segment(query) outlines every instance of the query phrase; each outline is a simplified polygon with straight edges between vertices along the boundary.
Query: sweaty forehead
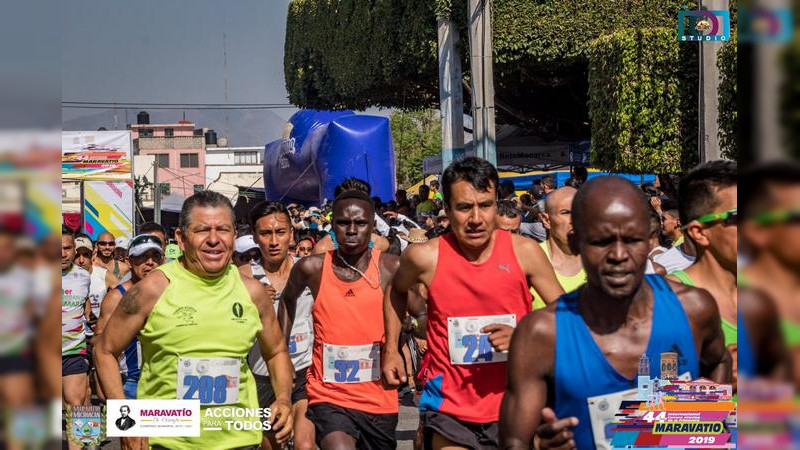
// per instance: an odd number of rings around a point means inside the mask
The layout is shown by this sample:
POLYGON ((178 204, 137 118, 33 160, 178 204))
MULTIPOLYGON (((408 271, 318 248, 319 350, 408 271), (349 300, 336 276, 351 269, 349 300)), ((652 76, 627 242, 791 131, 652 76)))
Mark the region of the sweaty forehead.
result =
POLYGON ((614 177, 602 177, 586 184, 575 198, 573 205, 573 214, 578 210, 578 220, 573 220, 573 227, 584 227, 588 230, 601 227, 603 225, 622 220, 631 222, 649 229, 649 212, 643 197, 635 186, 625 180, 614 177))
POLYGON ((233 225, 234 219, 233 221, 232 213, 229 209, 221 207, 197 207, 190 210, 191 225, 203 224, 206 225, 233 225))
POLYGON ((485 191, 481 191, 466 180, 459 180, 451 185, 451 201, 453 204, 462 203, 470 203, 483 201, 496 198, 496 191, 495 187, 491 182, 489 189, 485 191))
POLYGON ((335 203, 333 211, 333 220, 345 218, 366 218, 370 216, 373 209, 372 203, 365 200, 354 198, 346 198, 335 203))

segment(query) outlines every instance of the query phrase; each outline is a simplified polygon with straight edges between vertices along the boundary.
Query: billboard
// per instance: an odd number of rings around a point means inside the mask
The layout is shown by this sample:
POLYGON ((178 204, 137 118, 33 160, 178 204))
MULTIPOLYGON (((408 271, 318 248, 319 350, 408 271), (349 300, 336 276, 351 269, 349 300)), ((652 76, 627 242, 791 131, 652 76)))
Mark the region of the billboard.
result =
POLYGON ((85 232, 93 241, 102 233, 108 231, 116 237, 132 238, 134 213, 133 208, 133 183, 130 179, 126 181, 87 181, 83 183, 83 227, 85 232))
POLYGON ((131 161, 132 147, 130 131, 125 130, 121 131, 62 131, 62 180, 115 180, 122 181, 131 179, 131 161))

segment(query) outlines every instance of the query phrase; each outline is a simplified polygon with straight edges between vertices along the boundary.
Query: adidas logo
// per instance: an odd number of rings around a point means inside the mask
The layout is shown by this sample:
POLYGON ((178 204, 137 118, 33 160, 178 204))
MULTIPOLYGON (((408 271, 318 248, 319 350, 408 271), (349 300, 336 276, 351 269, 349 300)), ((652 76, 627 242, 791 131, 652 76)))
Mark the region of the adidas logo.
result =
POLYGON ((354 297, 355 295, 352 289, 348 289, 344 295, 346 297, 354 297))

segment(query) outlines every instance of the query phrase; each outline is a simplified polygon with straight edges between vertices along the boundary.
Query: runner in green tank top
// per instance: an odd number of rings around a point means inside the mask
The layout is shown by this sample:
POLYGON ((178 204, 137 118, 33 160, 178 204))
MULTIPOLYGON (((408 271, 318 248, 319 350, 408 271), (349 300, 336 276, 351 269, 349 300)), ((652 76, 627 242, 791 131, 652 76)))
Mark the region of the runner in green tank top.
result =
MULTIPOLYGON (((292 423, 290 396, 293 372, 287 349, 267 291, 254 279, 241 275, 231 263, 235 233, 232 204, 223 195, 204 190, 186 200, 181 213, 180 228, 176 233, 183 255, 179 260, 160 267, 126 293, 108 323, 95 350, 97 371, 104 391, 109 399, 124 399, 116 357, 135 336, 141 341, 143 366, 137 394, 138 399, 198 399, 201 406, 201 435, 197 437, 150 437, 149 446, 173 449, 222 449, 255 447, 261 443, 263 421, 270 420, 279 443, 284 444, 291 435, 292 423), (255 383, 245 358, 257 337, 269 370, 277 400, 271 405, 272 417, 237 416, 237 409, 259 409, 255 383), (201 382, 207 375, 227 382, 211 387, 201 382), (208 420, 220 421, 222 430, 210 424, 208 420)), ((139 449, 147 442, 145 438, 122 438, 123 444, 139 449)))
POLYGON ((701 165, 692 170, 681 180, 679 188, 679 211, 681 223, 685 224, 683 236, 693 244, 696 250, 696 258, 693 264, 684 270, 675 271, 669 274, 669 278, 687 285, 704 289, 710 293, 715 300, 719 309, 725 344, 733 358, 734 363, 733 370, 735 375, 737 366, 737 286, 736 281, 737 259, 737 166, 735 162, 727 161, 713 161, 701 165))

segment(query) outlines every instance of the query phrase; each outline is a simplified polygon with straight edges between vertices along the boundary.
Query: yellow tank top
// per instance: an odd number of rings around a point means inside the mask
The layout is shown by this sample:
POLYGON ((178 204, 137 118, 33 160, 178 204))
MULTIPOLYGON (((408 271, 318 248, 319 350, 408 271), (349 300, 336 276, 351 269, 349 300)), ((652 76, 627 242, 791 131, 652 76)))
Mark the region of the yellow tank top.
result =
MULTIPOLYGON (((571 276, 566 276, 559 274, 556 270, 556 276, 559 283, 566 293, 574 291, 586 282, 586 275, 583 267, 579 272, 571 276)), ((530 290, 534 298, 533 305, 533 310, 544 308, 546 305, 535 289, 531 288, 530 290)), ((548 259, 552 262, 549 246, 546 241, 538 243, 545 253, 548 259)))
MULTIPOLYGON (((246 359, 256 335, 262 328, 259 313, 243 283, 237 269, 231 265, 223 276, 214 280, 203 279, 186 270, 177 260, 157 268, 171 281, 156 303, 139 335, 142 348, 143 364, 137 394, 138 399, 164 399, 201 398, 201 435, 197 437, 150 437, 150 445, 159 445, 172 449, 231 448, 256 445, 261 442, 261 431, 228 430, 224 420, 244 422, 247 418, 213 418, 217 414, 234 413, 235 408, 258 408, 257 389, 246 359), (204 358, 203 365, 196 373, 211 373, 207 367, 224 358, 239 360, 238 402, 227 404, 236 394, 235 384, 223 384, 217 393, 217 385, 211 388, 200 380, 199 387, 190 387, 188 381, 196 381, 204 377, 187 380, 186 367, 198 360, 190 358, 204 358), (221 431, 204 429, 221 426, 221 431), (184 367, 179 371, 179 358, 184 367), (183 383, 178 382, 178 377, 184 377, 183 383)), ((227 370, 236 373, 235 360, 227 370)))

